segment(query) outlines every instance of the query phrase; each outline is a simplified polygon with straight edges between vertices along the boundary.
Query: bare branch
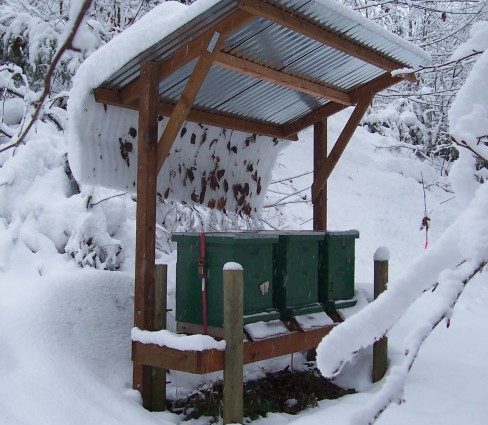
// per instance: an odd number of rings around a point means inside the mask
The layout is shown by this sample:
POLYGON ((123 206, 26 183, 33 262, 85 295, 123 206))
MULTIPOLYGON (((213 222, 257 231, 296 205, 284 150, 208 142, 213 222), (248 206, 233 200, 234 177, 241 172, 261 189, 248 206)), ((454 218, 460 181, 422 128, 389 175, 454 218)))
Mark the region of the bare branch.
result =
POLYGON ((50 92, 53 75, 64 53, 68 50, 73 50, 73 41, 86 13, 91 5, 91 0, 84 0, 79 12, 75 19, 72 27, 67 35, 65 40, 56 53, 44 79, 44 88, 38 99, 36 108, 27 126, 18 137, 17 140, 7 145, 0 148, 0 153, 17 146, 21 144, 39 117, 42 108, 50 92))

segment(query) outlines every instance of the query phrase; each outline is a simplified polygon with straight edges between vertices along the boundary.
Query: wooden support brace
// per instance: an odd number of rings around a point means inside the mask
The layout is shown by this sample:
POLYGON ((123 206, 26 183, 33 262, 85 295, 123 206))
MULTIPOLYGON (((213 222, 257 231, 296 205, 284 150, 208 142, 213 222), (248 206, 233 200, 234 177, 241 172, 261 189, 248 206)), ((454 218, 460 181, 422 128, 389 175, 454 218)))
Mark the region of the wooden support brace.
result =
MULTIPOLYGON (((155 291, 155 235, 156 211, 157 148, 158 126, 157 115, 158 91, 158 73, 157 64, 150 62, 143 65, 141 73, 141 96, 143 100, 140 105, 139 115, 137 187, 136 238, 134 313, 134 325, 140 329, 149 330, 154 330, 155 291)), ((133 363, 133 388, 140 391, 144 406, 149 409, 152 403, 152 370, 149 366, 133 363)))
POLYGON ((314 172, 314 182, 312 186, 312 197, 313 203, 318 198, 319 194, 324 188, 330 175, 340 158, 363 116, 371 102, 373 95, 369 94, 361 99, 355 108, 352 114, 338 138, 328 157, 322 164, 316 174, 314 172))
POLYGON ((169 153, 175 138, 188 115, 199 90, 203 83, 211 67, 220 48, 228 35, 233 32, 236 28, 226 28, 223 33, 214 32, 207 46, 201 53, 197 63, 184 89, 180 99, 176 105, 166 126, 159 140, 157 153, 158 159, 158 171, 160 170, 169 153))
MULTIPOLYGON (((284 126, 283 132, 287 135, 291 134, 295 134, 304 129, 318 122, 323 119, 335 114, 346 108, 346 105, 335 102, 330 102, 325 105, 316 109, 306 116, 299 119, 284 126)), ((399 77, 394 77, 389 73, 385 73, 379 77, 347 93, 354 103, 358 103, 362 98, 369 97, 374 97, 375 94, 403 80, 399 77)))
POLYGON ((291 134, 295 134, 304 129, 314 124, 347 108, 347 105, 336 103, 338 102, 330 102, 316 109, 307 115, 284 126, 283 132, 287 135, 291 134))

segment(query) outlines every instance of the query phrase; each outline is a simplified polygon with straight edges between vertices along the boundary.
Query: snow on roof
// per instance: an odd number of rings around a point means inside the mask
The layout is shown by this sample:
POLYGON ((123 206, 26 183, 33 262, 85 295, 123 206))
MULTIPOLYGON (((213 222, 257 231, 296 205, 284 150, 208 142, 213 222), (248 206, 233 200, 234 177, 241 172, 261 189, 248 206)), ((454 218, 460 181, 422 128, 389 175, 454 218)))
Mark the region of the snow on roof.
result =
MULTIPOLYGON (((136 189, 137 112, 95 103, 93 90, 102 85, 113 88, 120 88, 139 75, 140 63, 149 60, 160 61, 213 24, 231 13, 238 6, 234 0, 198 0, 188 7, 177 2, 165 2, 156 7, 85 60, 75 76, 68 103, 68 118, 69 160, 75 177, 83 183, 106 186, 131 191, 136 189)), ((215 127, 186 123, 159 175, 158 190, 163 197, 210 206, 218 205, 224 210, 249 212, 259 207, 275 159, 284 142, 236 131, 227 131, 215 127)), ((266 50, 264 40, 254 44, 253 58, 276 61, 269 66, 320 81, 347 91, 374 79, 385 72, 379 68, 300 35, 263 19, 257 19, 230 37, 226 42, 250 50, 248 34, 259 34, 272 42, 272 50, 266 50), (272 36, 277 31, 286 50, 279 51, 272 36), (307 60, 305 65, 293 55, 307 50, 307 60), (288 57, 286 64, 278 62, 284 55, 288 57), (333 60, 340 66, 326 66, 333 60)), ((321 99, 213 66, 194 103, 195 108, 245 117, 250 120, 282 125, 302 116, 327 103, 327 99, 321 99)), ((333 0, 309 1, 269 1, 279 7, 299 9, 308 19, 381 54, 412 67, 428 60, 425 52, 333 0)), ((160 99, 175 104, 193 68, 191 62, 160 83, 160 99)), ((160 132, 167 121, 160 122, 160 132)), ((224 44, 223 50, 231 48, 224 44)))

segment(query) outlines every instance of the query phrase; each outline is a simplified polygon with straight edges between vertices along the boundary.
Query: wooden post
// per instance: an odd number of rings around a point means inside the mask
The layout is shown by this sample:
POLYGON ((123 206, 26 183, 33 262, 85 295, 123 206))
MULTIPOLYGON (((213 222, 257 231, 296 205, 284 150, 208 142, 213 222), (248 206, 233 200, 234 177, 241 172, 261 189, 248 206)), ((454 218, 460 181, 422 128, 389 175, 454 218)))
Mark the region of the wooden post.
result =
MULTIPOLYGON (((157 154, 158 130, 158 115, 157 111, 159 78, 157 64, 153 62, 147 62, 141 68, 141 98, 139 106, 138 137, 137 201, 136 224, 135 282, 134 303, 134 325, 140 329, 154 331, 155 273, 155 240, 156 206, 157 154)), ((141 394, 144 407, 150 410, 152 401, 152 372, 150 367, 133 362, 133 388, 138 390, 141 394)))
POLYGON ((223 424, 242 423, 243 417, 243 302, 243 271, 241 266, 235 263, 227 263, 224 267, 223 276, 224 286, 223 290, 224 314, 224 333, 226 344, 224 368, 223 419, 223 424))
POLYGON ((314 182, 312 186, 312 200, 314 201, 320 194, 329 177, 340 158, 353 135, 371 102, 374 95, 374 93, 369 93, 361 97, 358 102, 342 131, 330 152, 318 170, 314 174, 314 182))
MULTIPOLYGON (((327 119, 324 119, 314 124, 314 182, 320 168, 327 158, 327 119)), ((327 230, 327 182, 325 182, 319 194, 315 200, 313 200, 313 230, 327 230)))
MULTIPOLYGON (((375 299, 383 292, 387 289, 389 253, 388 248, 384 247, 379 247, 374 255, 374 297, 375 299)), ((373 350, 373 365, 372 378, 373 382, 377 382, 383 378, 386 372, 388 364, 388 338, 385 336, 378 341, 374 343, 373 350)))
MULTIPOLYGON (((155 331, 166 329, 167 297, 167 264, 157 264, 155 271, 155 304, 154 327, 155 331)), ((166 369, 154 367, 152 371, 152 411, 164 411, 166 408, 166 369)))

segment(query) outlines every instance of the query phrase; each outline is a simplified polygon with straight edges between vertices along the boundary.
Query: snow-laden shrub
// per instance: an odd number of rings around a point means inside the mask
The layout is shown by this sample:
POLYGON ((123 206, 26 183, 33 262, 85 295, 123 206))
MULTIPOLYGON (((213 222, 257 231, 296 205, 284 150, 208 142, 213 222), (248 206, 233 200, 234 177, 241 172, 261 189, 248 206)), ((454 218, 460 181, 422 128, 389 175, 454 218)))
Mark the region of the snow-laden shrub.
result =
POLYGON ((414 104, 407 99, 399 98, 388 104, 384 108, 377 111, 366 116, 363 121, 363 125, 367 127, 370 132, 379 134, 390 137, 410 145, 427 145, 429 141, 429 131, 419 118, 414 108, 414 104))
MULTIPOLYGON (((125 251, 131 251, 134 240, 133 224, 135 204, 130 197, 116 192, 79 186, 72 176, 66 160, 66 146, 62 134, 54 124, 40 122, 24 144, 0 154, 0 223, 0 238, 3 244, 2 253, 12 251, 14 245, 24 244, 27 249, 38 257, 40 262, 54 253, 63 256, 68 260, 72 258, 82 267, 88 266, 101 269, 114 270, 122 267, 125 257, 125 251)), ((1 269, 8 269, 10 263, 6 254, 1 269)))
POLYGON ((486 77, 488 70, 488 22, 478 22, 473 27, 471 33, 472 39, 461 46, 454 54, 453 58, 471 51, 483 51, 478 59, 464 84, 456 96, 449 113, 450 132, 454 143, 458 146, 460 157, 453 166, 450 176, 457 195, 466 203, 473 197, 479 185, 488 180, 488 100, 487 96, 488 84, 486 77))

